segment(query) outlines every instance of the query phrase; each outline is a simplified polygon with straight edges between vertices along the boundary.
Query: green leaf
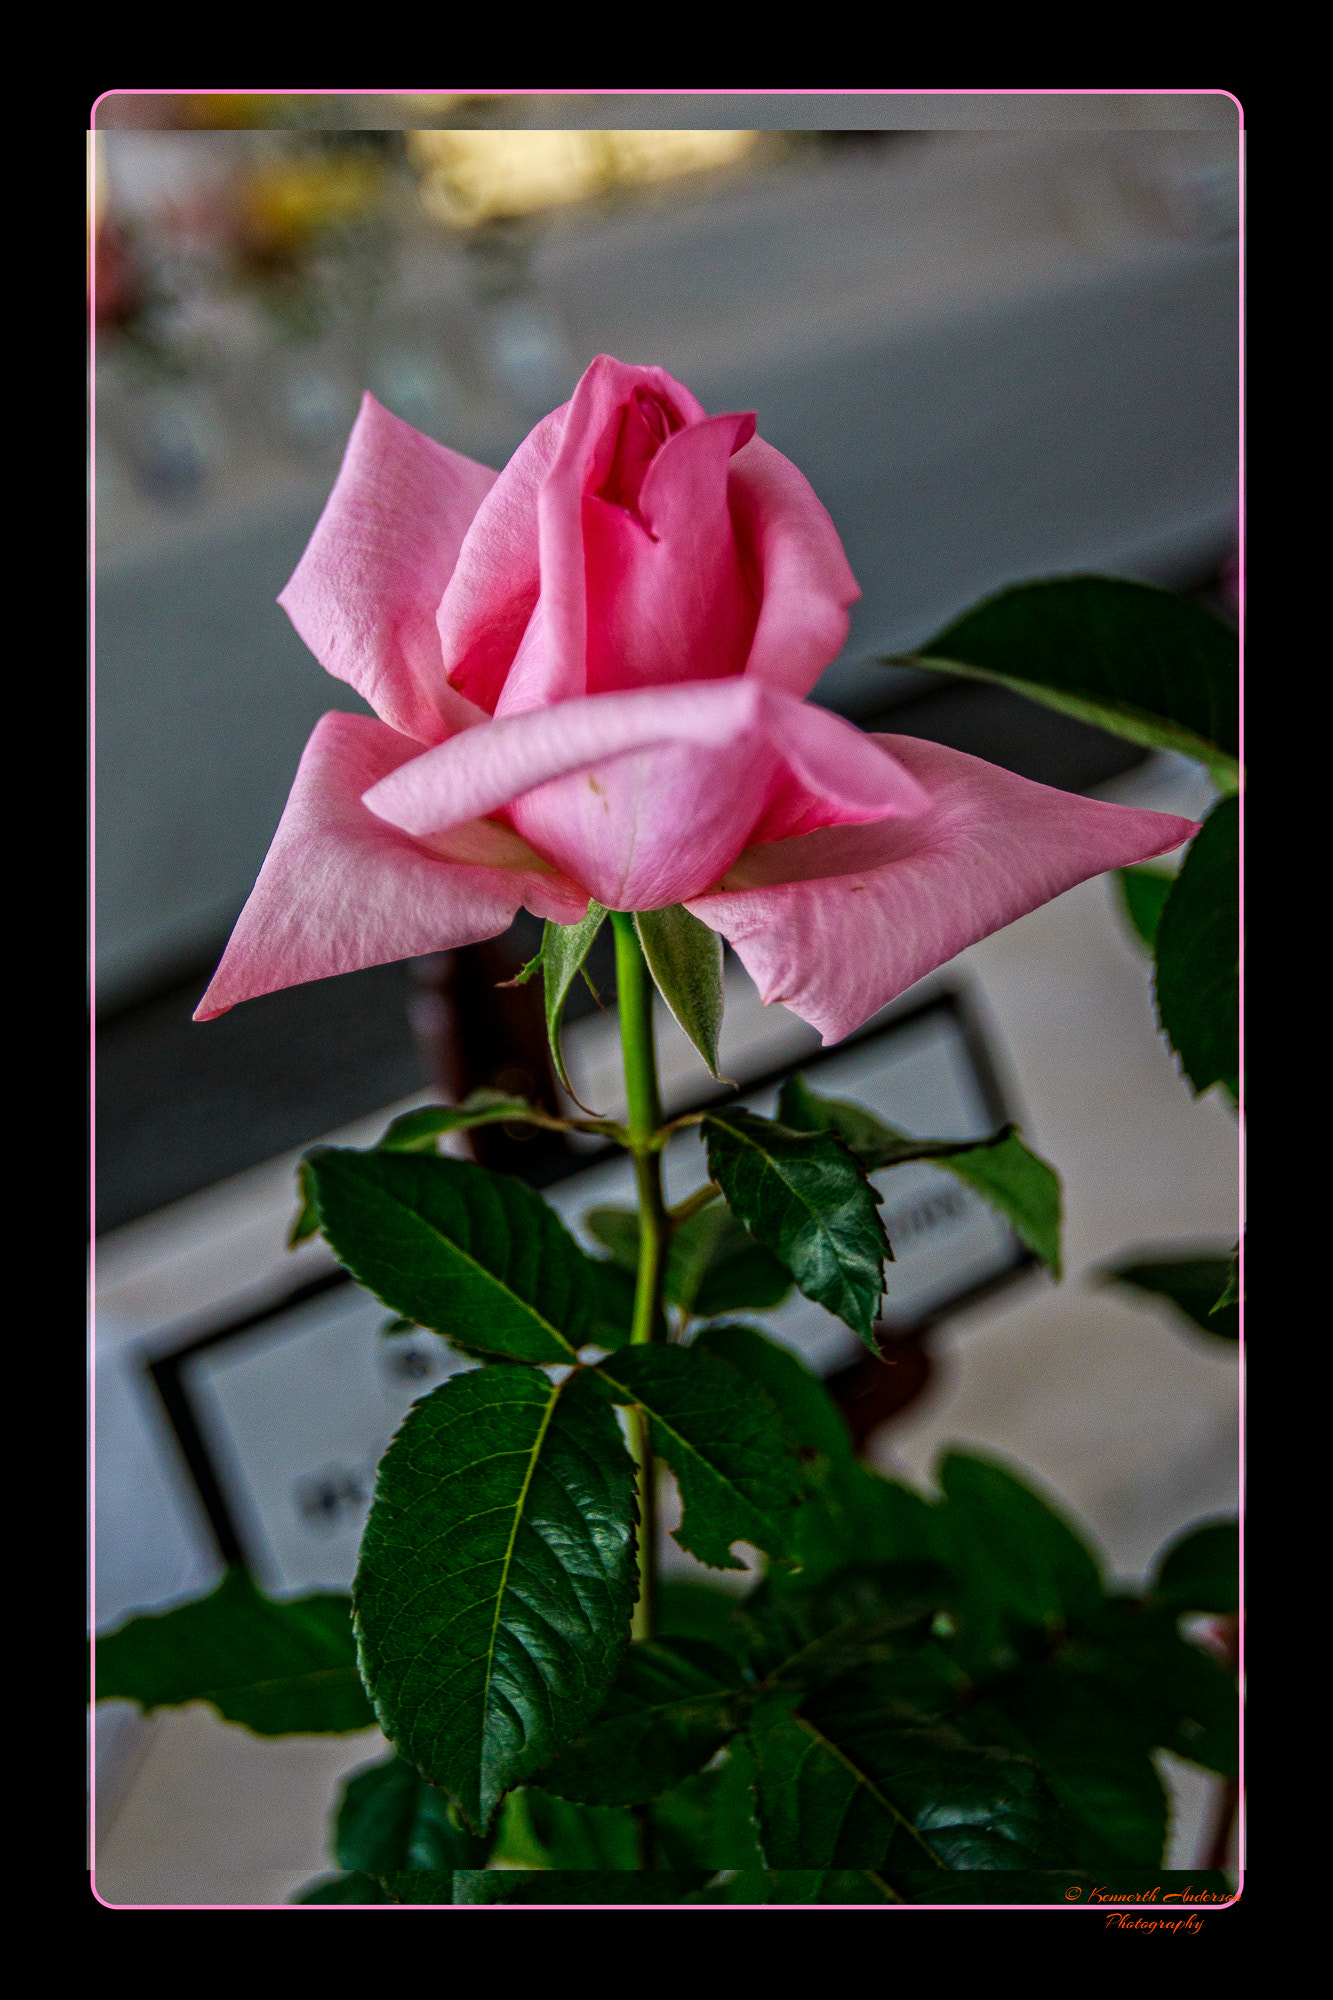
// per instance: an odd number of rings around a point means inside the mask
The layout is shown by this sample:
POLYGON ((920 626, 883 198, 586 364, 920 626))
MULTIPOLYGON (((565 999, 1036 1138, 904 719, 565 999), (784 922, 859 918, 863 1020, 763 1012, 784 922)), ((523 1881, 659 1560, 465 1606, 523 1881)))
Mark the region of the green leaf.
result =
POLYGON ((458 1866, 480 1866, 486 1861, 488 1844, 465 1828, 455 1807, 439 1789, 427 1783, 412 1765, 395 1756, 354 1772, 343 1787, 335 1822, 334 1856, 340 1867, 380 1879, 398 1870, 450 1870, 458 1866))
POLYGON ((1201 1257, 1197 1256, 1148 1258, 1140 1256, 1101 1269, 1095 1275, 1102 1283, 1120 1285, 1166 1302, 1200 1331, 1232 1344, 1239 1338, 1239 1305, 1223 1302, 1231 1265, 1225 1256, 1201 1257))
POLYGON ((896 1903, 905 1900, 883 1877, 870 1870, 783 1870, 745 1870, 728 1889, 727 1901, 746 1904, 846 1905, 896 1903))
POLYGON ((1173 886, 1174 877, 1146 867, 1135 867, 1115 871, 1116 881, 1123 911, 1139 940, 1151 950, 1154 944, 1162 910, 1173 886))
POLYGON ((640 1864, 640 1838, 636 1816, 627 1810, 569 1801, 543 1789, 527 1787, 507 1798, 495 1857, 548 1869, 636 1869, 640 1864))
POLYGON ((928 1161, 954 1174, 990 1204, 1059 1279, 1061 1272, 1061 1187, 1055 1169, 1028 1148, 1012 1124, 985 1139, 961 1141, 920 1139, 907 1135, 854 1103, 818 1097, 798 1075, 786 1081, 779 1102, 779 1116, 791 1129, 836 1131, 867 1173, 911 1161, 928 1161))
POLYGON ((484 1832, 503 1793, 538 1770, 592 1719, 615 1675, 635 1598, 635 1473, 613 1413, 579 1370, 555 1384, 535 1370, 513 1367, 455 1375, 414 1405, 380 1466, 353 1594, 362 1669, 384 1731, 401 1755, 454 1796, 470 1826, 484 1832))
POLYGON ((679 1487, 684 1517, 673 1535, 679 1545, 708 1566, 725 1570, 745 1567, 731 1552, 731 1543, 744 1539, 779 1560, 789 1557, 799 1492, 799 1469, 772 1402, 725 1363, 697 1349, 654 1345, 621 1349, 593 1371, 623 1400, 639 1403, 648 1414, 652 1449, 671 1466, 679 1487))
POLYGON ((721 1652, 734 1662, 744 1662, 748 1656, 748 1639, 736 1617, 741 1601, 734 1590, 720 1584, 668 1576, 659 1582, 657 1638, 673 1644, 678 1640, 697 1641, 721 1652))
POLYGON ((383 1884, 368 1874, 355 1872, 318 1878, 295 1895, 291 1900, 297 1904, 316 1904, 369 1905, 383 1904, 389 1900, 383 1884))
POLYGON ((385 1901, 395 1904, 439 1907, 452 1905, 456 1900, 455 1885, 458 1878, 455 1871, 423 1870, 405 1870, 392 1872, 384 1879, 385 1901))
POLYGON ((496 1870, 459 1872, 454 1879, 454 1902, 462 1904, 529 1904, 562 1906, 572 1904, 677 1904, 696 1899, 701 1884, 697 1872, 674 1870, 581 1870, 555 1869, 547 1871, 496 1870))
POLYGON ((1197 1096, 1217 1082, 1224 1082, 1234 1099, 1238 1088, 1239 1054, 1239 800, 1225 797, 1212 809, 1189 849, 1161 915, 1156 938, 1155 992, 1159 1021, 1197 1096))
POLYGON ((724 1007, 722 938, 679 904, 664 908, 634 914, 634 924, 653 979, 677 1023, 692 1042, 714 1076, 718 1075, 718 1042, 724 1007))
POLYGON ((145 1713, 200 1700, 211 1704, 224 1719, 242 1724, 257 1735, 344 1734, 372 1727, 375 1719, 358 1673, 348 1597, 340 1593, 318 1593, 277 1603, 261 1594, 244 1571, 234 1570, 206 1597, 162 1612, 141 1616, 95 1641, 96 1699, 119 1698, 135 1701, 145 1713))
POLYGON ((1239 1586, 1239 1540, 1237 1523, 1229 1520, 1207 1523, 1183 1533, 1159 1555, 1150 1591, 1158 1600, 1179 1612, 1231 1614, 1238 1610, 1239 1586))
POLYGON ((1194 599, 1135 582, 1089 576, 1022 584, 1005 590, 964 615, 902 662, 999 685, 1149 749, 1177 750, 1205 765, 1224 789, 1238 785, 1239 669, 1235 631, 1194 599))
POLYGON ((741 1324, 706 1326, 693 1341, 694 1350, 714 1354, 763 1390, 775 1404, 785 1431, 797 1452, 816 1453, 834 1463, 852 1462, 854 1455, 851 1436, 823 1381, 792 1351, 779 1345, 756 1328, 741 1324))
POLYGON ((308 1155, 326 1236, 343 1265, 391 1310, 467 1348, 535 1363, 571 1362, 579 1346, 597 1340, 605 1307, 599 1266, 584 1253, 551 1207, 521 1181, 463 1161, 415 1154, 318 1148, 308 1155))
POLYGON ((741 1724, 747 1704, 747 1690, 735 1661, 705 1643, 678 1640, 637 1643, 628 1650, 613 1688, 594 1722, 539 1775, 542 1788, 561 1797, 595 1805, 631 1806, 651 1800, 702 1768, 741 1724))
POLYGON ((960 1580, 964 1628, 957 1650, 975 1667, 1003 1658, 1010 1650, 1010 1621, 1054 1635, 1095 1611, 1102 1599, 1099 1565, 1079 1533, 1045 1500, 1002 1465, 975 1456, 952 1453, 945 1457, 938 1472, 945 1499, 936 1521, 940 1554, 960 1580))
POLYGON ((650 1814, 657 1856, 671 1867, 695 1867, 706 1871, 763 1868, 763 1857, 755 1812, 755 1769, 753 1760, 742 1740, 734 1739, 718 1762, 690 1777, 655 1800, 650 1814))
POLYGON ((906 1726, 894 1706, 877 1700, 872 1675, 858 1685, 845 1681, 808 1698, 798 1712, 795 1692, 773 1694, 757 1707, 748 1736, 758 1768, 759 1821, 766 1859, 775 1868, 1018 1868, 1058 1864, 1068 1837, 1059 1810, 1036 1766, 1004 1751, 970 1746, 952 1730, 906 1726))
POLYGON ((318 1233, 320 1227, 319 1212, 315 1200, 306 1165, 303 1161, 297 1168, 299 1207, 288 1234, 286 1246, 289 1250, 294 1250, 304 1241, 318 1233))
POLYGON ((801 1133, 738 1108, 709 1112, 702 1125, 711 1176, 742 1223, 790 1272, 803 1294, 843 1320, 875 1352, 873 1328, 883 1288, 882 1262, 893 1255, 878 1210, 881 1199, 839 1137, 827 1132, 801 1133))
POLYGON ((578 924, 563 926, 549 921, 545 924, 541 957, 544 973, 545 1010, 548 1038, 557 1075, 566 1089, 574 1096, 565 1067, 561 1043, 560 1026, 564 1002, 571 985, 582 969, 590 949, 607 915, 606 908, 590 899, 586 916, 578 924))
MULTIPOLYGON (((696 1212, 676 1229, 670 1244, 664 1281, 664 1298, 691 1314, 706 1316, 749 1307, 765 1309, 780 1304, 792 1287, 791 1275, 720 1202, 696 1212)), ((597 1208, 585 1216, 586 1225, 611 1252, 614 1263, 630 1274, 638 1269, 639 1219, 635 1209, 597 1208)))
POLYGON ((402 1115, 391 1122, 375 1150, 436 1154, 438 1137, 456 1130, 464 1130, 497 1123, 522 1122, 543 1114, 526 1099, 488 1088, 482 1088, 474 1091, 458 1106, 425 1106, 402 1115))

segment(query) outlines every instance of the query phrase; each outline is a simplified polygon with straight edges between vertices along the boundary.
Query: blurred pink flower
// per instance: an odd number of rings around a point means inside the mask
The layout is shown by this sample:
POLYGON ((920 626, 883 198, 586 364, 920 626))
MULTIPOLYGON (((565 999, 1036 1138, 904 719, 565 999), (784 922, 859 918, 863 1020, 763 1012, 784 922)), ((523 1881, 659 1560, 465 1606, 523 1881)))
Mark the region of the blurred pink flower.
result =
POLYGON ((280 603, 325 669, 354 686, 381 719, 331 712, 314 729, 266 862, 195 1019, 210 1019, 246 998, 295 983, 477 941, 505 930, 520 907, 564 925, 580 919, 591 896, 609 908, 646 910, 681 902, 732 943, 767 1001, 780 1000, 835 1041, 957 951, 1089 876, 1175 848, 1196 830, 1191 821, 1061 794, 946 748, 902 736, 869 736, 803 698, 843 645, 857 588, 831 520, 799 470, 756 435, 753 415, 707 416, 690 392, 659 368, 628 366, 599 356, 566 404, 539 423, 499 476, 423 436, 365 396, 335 489, 280 603))

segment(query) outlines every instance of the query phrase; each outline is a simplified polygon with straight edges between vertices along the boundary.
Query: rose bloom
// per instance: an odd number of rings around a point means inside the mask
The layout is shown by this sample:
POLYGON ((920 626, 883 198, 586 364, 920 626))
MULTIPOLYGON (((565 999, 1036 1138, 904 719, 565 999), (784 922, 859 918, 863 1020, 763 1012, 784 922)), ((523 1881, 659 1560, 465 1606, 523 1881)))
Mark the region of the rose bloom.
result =
POLYGON ((1191 821, 1063 794, 936 743, 863 731, 803 699, 843 645, 857 588, 831 520, 800 471, 756 435, 753 414, 709 415, 666 371, 598 357, 567 404, 540 421, 499 476, 415 431, 366 395, 329 503, 280 602, 323 667, 358 690, 379 718, 329 712, 314 729, 260 876, 195 1019, 209 1019, 262 992, 501 934, 521 907, 562 925, 581 919, 592 897, 610 909, 644 911, 680 903, 731 943, 766 1001, 783 1003, 835 1042, 955 953, 1088 877, 1174 849, 1197 830, 1191 821))

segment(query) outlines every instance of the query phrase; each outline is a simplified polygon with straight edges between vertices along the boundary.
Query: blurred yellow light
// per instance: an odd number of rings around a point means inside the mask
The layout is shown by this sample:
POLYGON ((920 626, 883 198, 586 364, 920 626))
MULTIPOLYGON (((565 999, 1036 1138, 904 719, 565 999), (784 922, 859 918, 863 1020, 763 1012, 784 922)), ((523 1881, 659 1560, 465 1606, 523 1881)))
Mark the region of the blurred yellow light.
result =
POLYGON ((749 152, 759 136, 753 131, 634 131, 437 130, 408 133, 409 153, 419 174, 421 203, 434 221, 463 229, 490 221, 514 218, 576 203, 620 186, 638 186, 733 164, 749 152))
POLYGON ((253 237, 275 249, 291 249, 322 229, 358 219, 372 209, 380 191, 382 172, 377 162, 346 156, 332 159, 292 159, 274 162, 258 169, 247 180, 244 197, 245 221, 253 237))

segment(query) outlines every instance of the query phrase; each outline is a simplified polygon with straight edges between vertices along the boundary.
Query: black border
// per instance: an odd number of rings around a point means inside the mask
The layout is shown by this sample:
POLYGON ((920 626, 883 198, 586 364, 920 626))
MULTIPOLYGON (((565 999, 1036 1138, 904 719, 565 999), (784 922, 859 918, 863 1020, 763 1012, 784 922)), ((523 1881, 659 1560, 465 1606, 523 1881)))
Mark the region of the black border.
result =
MULTIPOLYGON (((185 1370, 197 1354, 241 1337, 319 1297, 353 1282, 350 1272, 340 1268, 294 1286, 264 1306, 196 1336, 148 1363, 146 1368, 206 1516, 220 1557, 230 1567, 255 1568, 258 1552, 242 1529, 227 1493, 227 1480, 216 1445, 210 1446, 185 1370)), ((942 1011, 955 1021, 974 1070, 988 1114, 996 1127, 1011 1121, 1015 1113, 969 992, 965 988, 949 987, 840 1042, 739 1084, 735 1096, 747 1096, 780 1084, 790 1075, 818 1068, 865 1043, 893 1035, 942 1011)), ((1016 1236, 1013 1262, 964 1291, 936 1304, 911 1324, 894 1325, 895 1333, 917 1333, 1014 1282, 1036 1263, 1034 1255, 1016 1236)), ((610 1144, 584 1154, 570 1153, 568 1167, 546 1185, 558 1185, 615 1157, 619 1149, 610 1144)), ((696 1110, 727 1100, 713 1095, 683 1108, 696 1110)))

